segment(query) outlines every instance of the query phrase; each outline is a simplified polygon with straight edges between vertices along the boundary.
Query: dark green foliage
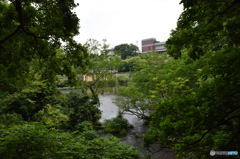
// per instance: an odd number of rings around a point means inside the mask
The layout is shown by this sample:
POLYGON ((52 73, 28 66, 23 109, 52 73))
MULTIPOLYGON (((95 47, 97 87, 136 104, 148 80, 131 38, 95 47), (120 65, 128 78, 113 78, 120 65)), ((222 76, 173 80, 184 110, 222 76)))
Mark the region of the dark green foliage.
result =
POLYGON ((9 95, 1 100, 0 101, 2 106, 1 111, 4 113, 16 113, 21 114, 24 120, 28 121, 32 121, 33 119, 34 114, 41 110, 48 104, 63 104, 63 101, 60 96, 60 92, 53 86, 49 86, 49 87, 45 84, 41 82, 35 81, 26 87, 20 92, 15 93, 11 95, 9 95))
POLYGON ((190 67, 188 62, 182 68, 182 73, 174 69, 168 70, 174 73, 176 78, 180 75, 181 78, 188 79, 183 83, 178 83, 177 87, 182 89, 175 92, 174 96, 170 95, 162 100, 158 100, 155 104, 156 108, 152 116, 152 120, 148 131, 145 136, 145 140, 146 144, 159 142, 160 147, 171 147, 176 151, 179 158, 185 158, 189 157, 196 158, 211 158, 209 154, 210 150, 223 151, 240 150, 239 144, 240 140, 239 134, 240 130, 240 85, 239 81, 240 77, 239 70, 240 57, 239 24, 240 15, 239 12, 240 1, 236 0, 216 1, 194 1, 184 0, 182 2, 184 6, 184 10, 179 19, 177 29, 173 31, 167 42, 167 52, 179 61, 187 53, 189 57, 195 60, 191 62, 195 69, 190 67))
POLYGON ((81 135, 77 135, 66 133, 59 132, 53 129, 50 130, 40 124, 32 123, 27 124, 14 126, 8 129, 1 129, 0 148, 0 152, 1 158, 8 159, 18 158, 19 159, 34 158, 39 159, 37 158, 51 159, 49 158, 64 159, 78 158, 87 159, 104 158, 131 159, 135 159, 140 158, 138 152, 132 147, 128 147, 124 145, 120 144, 119 140, 113 137, 105 139, 99 138, 95 131, 84 131, 81 135))
POLYGON ((6 113, 8 114, 1 114, 0 117, 0 129, 11 127, 13 125, 15 125, 23 123, 23 120, 21 115, 20 114, 12 113, 14 114, 10 114, 6 113))
POLYGON ((68 94, 66 99, 68 112, 69 114, 70 121, 69 122, 70 125, 74 126, 81 122, 85 121, 89 121, 94 123, 98 121, 101 117, 101 112, 98 107, 99 101, 97 97, 92 97, 92 98, 88 95, 82 90, 76 90, 78 91, 73 91, 68 94))
POLYGON ((105 158, 139 158, 138 152, 131 147, 120 144, 118 139, 112 137, 105 140, 101 138, 97 134, 88 123, 81 125, 83 121, 95 122, 101 117, 101 113, 98 108, 99 102, 96 92, 92 91, 92 97, 88 96, 84 91, 79 91, 70 93, 65 101, 65 96, 58 91, 56 87, 58 80, 58 75, 67 76, 64 85, 72 86, 81 83, 76 75, 77 70, 81 73, 87 73, 90 64, 89 55, 86 47, 79 44, 73 39, 79 32, 79 19, 72 10, 78 5, 72 0, 34 0, 2 0, 0 3, 0 107, 0 158, 9 159, 25 159, 29 158, 38 159, 42 158, 51 159, 63 159, 82 158, 86 159, 105 158), (67 133, 62 132, 65 128, 76 129, 81 129, 81 132, 67 133), (41 123, 34 123, 31 121, 37 121, 41 123))
POLYGON ((56 80, 56 74, 66 74, 71 84, 76 81, 75 75, 70 66, 72 66, 84 68, 88 61, 88 55, 85 48, 81 45, 76 43, 73 39, 74 36, 78 34, 78 28, 79 30, 78 22, 79 20, 75 13, 72 12, 72 9, 77 6, 73 0, 65 1, 61 1, 55 0, 50 3, 46 0, 40 1, 29 1, 25 2, 20 0, 12 1, 0 1, 0 72, 0 96, 3 92, 12 93, 20 90, 25 86, 29 84, 28 82, 34 80, 34 75, 38 74, 40 78, 53 84, 56 80), (60 57, 60 47, 64 52, 60 57), (66 46, 62 46, 61 41, 65 42, 66 46))
POLYGON ((178 23, 176 30, 173 30, 171 36, 167 41, 168 53, 174 57, 177 58, 181 56, 181 49, 187 48, 189 56, 195 59, 206 53, 211 50, 214 51, 224 49, 227 47, 236 47, 240 45, 239 14, 239 7, 240 3, 238 0, 212 1, 210 2, 200 1, 182 0, 181 3, 185 6, 184 11, 179 18, 178 23))
POLYGON ((105 126, 104 131, 109 133, 116 134, 125 135, 128 129, 131 127, 129 123, 128 124, 128 120, 120 116, 113 118, 105 121, 105 126))
POLYGON ((123 61, 123 63, 119 66, 118 71, 119 72, 126 72, 133 71, 133 68, 134 64, 132 63, 128 63, 127 61, 123 61))
POLYGON ((17 158, 21 159, 26 158, 60 158, 60 154, 58 152, 61 147, 61 143, 59 142, 65 142, 61 141, 61 137, 64 140, 64 135, 58 136, 56 131, 48 130, 41 125, 37 124, 26 124, 22 125, 17 125, 10 128, 9 129, 1 130, 1 131, 0 154, 2 158, 8 159, 13 158, 17 158))
POLYGON ((121 55, 121 59, 123 59, 123 60, 128 58, 131 57, 138 55, 139 51, 138 47, 136 45, 130 44, 121 44, 117 46, 115 46, 114 51, 116 54, 120 54, 121 55))

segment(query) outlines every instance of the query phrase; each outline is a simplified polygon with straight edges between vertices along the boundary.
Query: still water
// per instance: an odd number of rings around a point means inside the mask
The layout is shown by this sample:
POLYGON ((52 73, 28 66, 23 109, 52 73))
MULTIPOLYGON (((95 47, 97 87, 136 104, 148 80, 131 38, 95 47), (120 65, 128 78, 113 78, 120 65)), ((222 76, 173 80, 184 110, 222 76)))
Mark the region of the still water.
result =
MULTIPOLYGON (((140 136, 144 134, 147 130, 147 126, 144 124, 143 120, 138 119, 136 116, 130 115, 125 114, 124 116, 134 128, 123 137, 121 137, 121 141, 122 143, 134 146, 143 154, 144 158, 159 159, 175 159, 173 151, 169 150, 163 150, 159 152, 157 152, 158 150, 156 145, 150 148, 151 152, 147 150, 143 147, 143 142, 140 136)), ((104 122, 105 119, 110 119, 117 116, 118 112, 118 108, 115 103, 113 103, 114 98, 118 97, 115 95, 99 95, 100 103, 101 101, 100 109, 102 112, 102 117, 99 121, 104 122)))
MULTIPOLYGON (((121 137, 121 142, 135 147, 140 151, 143 156, 143 158, 152 159, 175 159, 173 151, 168 149, 163 150, 159 152, 158 153, 158 149, 157 145, 153 145, 150 149, 150 151, 145 149, 143 146, 143 142, 141 138, 142 135, 147 131, 147 127, 144 123, 144 121, 140 119, 133 115, 130 115, 124 114, 123 117, 126 118, 129 122, 134 128, 129 131, 125 136, 121 137)), ((104 122, 105 119, 110 119, 117 116, 118 112, 118 108, 115 103, 113 103, 115 97, 116 99, 117 95, 114 95, 114 91, 116 94, 116 90, 115 89, 110 91, 112 93, 104 95, 99 95, 100 103, 101 101, 100 108, 101 112, 102 110, 102 117, 99 122, 104 122)), ((68 89, 64 90, 60 90, 62 91, 60 92, 67 93, 75 89, 68 89)))

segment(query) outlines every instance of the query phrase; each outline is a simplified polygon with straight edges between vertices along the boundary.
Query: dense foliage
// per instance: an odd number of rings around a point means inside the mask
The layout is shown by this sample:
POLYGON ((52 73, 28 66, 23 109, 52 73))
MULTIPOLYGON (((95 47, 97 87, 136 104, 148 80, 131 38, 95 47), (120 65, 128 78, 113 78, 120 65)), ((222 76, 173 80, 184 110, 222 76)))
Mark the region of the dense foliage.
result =
POLYGON ((131 57, 138 55, 139 51, 139 49, 136 45, 132 44, 121 44, 116 46, 115 45, 114 51, 115 53, 121 55, 121 59, 123 59, 123 60, 128 58, 131 57))
POLYGON ((125 135, 126 134, 128 129, 132 127, 131 126, 128 121, 128 120, 124 118, 121 115, 114 118, 110 119, 109 119, 105 121, 105 126, 104 131, 109 133, 121 135, 125 135))
POLYGON ((141 118, 146 119, 150 121, 149 129, 145 135, 144 139, 146 147, 153 143, 160 144, 160 149, 167 148, 173 148, 179 158, 210 158, 210 150, 223 151, 239 150, 240 114, 240 74, 239 37, 240 33, 239 26, 240 18, 239 14, 240 1, 236 0, 216 1, 195 1, 183 0, 184 10, 179 19, 177 29, 173 30, 171 36, 167 41, 168 53, 176 59, 165 56, 150 54, 148 58, 139 63, 140 69, 134 73, 129 86, 120 88, 120 93, 121 97, 117 99, 118 106, 125 111, 136 115, 141 118))
POLYGON ((87 130, 83 131, 79 134, 62 132, 52 129, 51 130, 40 124, 34 123, 28 123, 21 125, 17 125, 7 129, 0 129, 1 133, 0 152, 1 158, 8 159, 17 158, 21 159, 30 158, 42 158, 51 159, 49 158, 64 159, 81 158, 85 159, 102 158, 107 158, 128 159, 132 158, 136 159, 140 157, 136 150, 132 147, 127 146, 120 144, 119 139, 112 137, 105 139, 100 138, 96 132, 92 130, 87 130))
POLYGON ((38 77, 43 80, 53 83, 57 80, 56 75, 61 74, 66 74, 71 82, 72 83, 76 80, 73 71, 71 70, 71 66, 80 67, 84 68, 86 66, 88 59, 88 55, 85 48, 80 44, 76 43, 73 39, 74 36, 78 34, 79 25, 78 24, 79 20, 76 15, 76 14, 71 11, 76 5, 73 0, 67 1, 61 1, 55 0, 50 3, 48 0, 38 1, 20 1, 22 0, 9 1, 5 0, 0 2, 0 29, 0 73, 1 77, 0 86, 1 90, 0 95, 8 92, 13 93, 20 90, 38 77), (63 46, 62 42, 66 43, 63 46), (63 53, 60 49, 64 51, 63 53))
POLYGON ((76 125, 84 121, 89 121, 95 123, 101 118, 101 112, 98 107, 99 107, 99 102, 97 96, 96 98, 92 98, 83 91, 79 90, 77 91, 73 91, 68 94, 66 99, 67 103, 67 111, 69 114, 70 119, 69 124, 74 127, 76 125))
POLYGON ((106 40, 104 40, 100 43, 99 41, 93 39, 89 39, 84 45, 87 49, 89 53, 90 57, 89 65, 84 70, 80 69, 78 69, 79 73, 84 73, 85 78, 86 80, 81 82, 80 85, 81 88, 85 87, 86 88, 90 90, 93 95, 98 94, 96 93, 101 93, 105 90, 102 89, 105 87, 110 87, 115 86, 116 82, 114 72, 115 74, 122 60, 109 49, 109 45, 106 42, 106 40))
POLYGON ((72 0, 44 0, 40 1, 36 0, 1 0, 0 5, 0 112, 0 157, 6 159, 18 158, 22 159, 29 158, 83 158, 87 159, 98 158, 140 158, 139 153, 132 147, 121 144, 117 138, 111 137, 104 139, 99 137, 96 131, 92 128, 92 124, 96 124, 101 115, 99 108, 99 101, 95 87, 97 80, 87 87, 81 77, 98 66, 103 66, 105 63, 96 62, 95 59, 103 59, 105 56, 90 56, 89 47, 79 44, 72 38, 79 33, 79 19, 72 10, 78 5, 72 0), (56 85, 59 85, 59 75, 66 79, 63 85, 73 86, 77 86, 77 91, 72 92, 67 95, 59 91, 56 85), (91 89, 91 94, 86 93, 87 88, 91 89))

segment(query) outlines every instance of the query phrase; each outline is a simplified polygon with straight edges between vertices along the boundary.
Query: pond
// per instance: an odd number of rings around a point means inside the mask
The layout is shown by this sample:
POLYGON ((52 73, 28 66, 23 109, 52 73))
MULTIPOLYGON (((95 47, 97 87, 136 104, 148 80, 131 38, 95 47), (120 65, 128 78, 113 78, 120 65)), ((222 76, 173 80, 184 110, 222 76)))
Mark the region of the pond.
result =
MULTIPOLYGON (((159 152, 157 152, 158 150, 156 145, 153 145, 150 149, 153 153, 147 150, 143 147, 143 142, 140 136, 142 135, 146 132, 147 128, 147 127, 144 123, 144 121, 140 119, 133 115, 124 114, 124 118, 128 119, 129 122, 134 128, 124 136, 120 138, 122 143, 134 146, 144 155, 144 158, 148 158, 157 159, 161 158, 164 159, 175 159, 174 154, 172 150, 163 150, 159 152)), ((118 97, 115 95, 99 95, 100 103, 101 101, 100 109, 102 112, 102 117, 99 121, 104 122, 105 119, 110 119, 117 116, 118 112, 118 108, 115 103, 113 103, 114 98, 118 97)))
MULTIPOLYGON (((140 136, 144 134, 147 130, 147 125, 145 125, 143 120, 140 119, 133 115, 124 114, 123 117, 126 118, 133 127, 126 135, 121 137, 121 142, 125 144, 133 146, 137 148, 145 158, 152 159, 175 159, 173 151, 169 149, 165 149, 161 151, 158 151, 158 149, 157 145, 152 145, 154 146, 150 147, 150 151, 146 150, 143 146, 143 142, 140 136)), ((108 93, 107 92, 103 93, 106 95, 99 95, 100 103, 101 101, 100 108, 101 112, 102 110, 102 116, 100 120, 103 123, 105 119, 110 119, 116 117, 118 113, 118 109, 117 105, 113 102, 117 95, 115 95, 117 91, 116 88, 108 88, 110 89, 108 93)), ((60 92, 67 93, 75 89, 64 89, 60 92)), ((101 135, 106 135, 103 131, 99 133, 103 134, 101 135)))

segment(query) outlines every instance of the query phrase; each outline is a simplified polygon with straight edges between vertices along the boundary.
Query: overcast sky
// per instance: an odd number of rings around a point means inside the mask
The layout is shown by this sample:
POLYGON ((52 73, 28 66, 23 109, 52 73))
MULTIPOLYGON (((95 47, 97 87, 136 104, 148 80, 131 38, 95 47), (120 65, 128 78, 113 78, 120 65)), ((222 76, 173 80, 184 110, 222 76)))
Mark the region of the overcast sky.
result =
POLYGON ((131 43, 139 46, 140 51, 141 49, 141 40, 148 38, 155 38, 159 41, 166 41, 169 37, 171 30, 176 28, 177 19, 183 10, 182 5, 179 5, 180 0, 75 0, 80 5, 74 10, 80 19, 80 35, 75 39, 81 43, 85 43, 87 39, 91 38, 102 42, 102 39, 106 39, 109 44, 113 47, 120 44, 125 43, 131 43))

